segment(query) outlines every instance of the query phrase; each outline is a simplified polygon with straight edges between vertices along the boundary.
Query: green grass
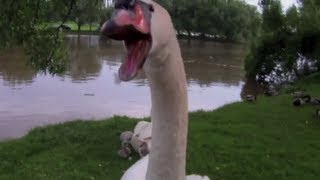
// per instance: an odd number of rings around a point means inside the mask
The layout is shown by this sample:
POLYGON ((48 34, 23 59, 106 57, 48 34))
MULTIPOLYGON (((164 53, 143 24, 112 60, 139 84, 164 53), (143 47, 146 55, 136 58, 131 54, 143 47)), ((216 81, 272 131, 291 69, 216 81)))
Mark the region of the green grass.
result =
MULTIPOLYGON (((68 21, 70 22, 66 22, 65 25, 68 25, 71 29, 73 31, 78 31, 78 27, 76 23, 74 22, 68 21)), ((80 30, 83 31, 90 31, 90 25, 88 24, 84 24, 82 25, 80 30)), ((98 29, 98 25, 96 24, 92 24, 91 31, 97 31, 98 29)))
MULTIPOLYGON (((205 174, 214 179, 228 179, 233 180, 246 179, 294 179, 299 180, 320 179, 320 119, 313 115, 316 108, 308 105, 298 108, 292 106, 292 99, 290 95, 284 93, 276 97, 259 97, 257 103, 235 103, 211 112, 196 112, 190 113, 190 121, 188 143, 187 168, 188 173, 205 174)), ((128 167, 137 160, 137 156, 131 161, 120 159, 116 154, 120 146, 119 139, 119 133, 126 130, 132 130, 138 119, 133 119, 125 117, 115 117, 110 120, 100 121, 77 121, 33 130, 25 137, 15 140, 0 143, 0 180, 30 179, 35 180, 40 179, 47 180, 56 179, 77 180, 86 179, 117 180, 128 167)), ((282 92, 290 91, 290 89, 302 87, 315 96, 320 96, 320 74, 308 78, 282 92)))

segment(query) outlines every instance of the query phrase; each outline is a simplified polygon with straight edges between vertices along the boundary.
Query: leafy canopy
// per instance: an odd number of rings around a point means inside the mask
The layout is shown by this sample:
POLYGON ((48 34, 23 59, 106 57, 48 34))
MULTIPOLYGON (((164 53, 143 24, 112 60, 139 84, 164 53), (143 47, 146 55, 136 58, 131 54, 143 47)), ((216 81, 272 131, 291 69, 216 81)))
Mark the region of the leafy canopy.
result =
POLYGON ((302 77, 316 71, 320 71, 320 5, 320 1, 315 0, 301 1, 298 7, 293 6, 285 12, 282 11, 281 2, 278 0, 261 0, 260 7, 261 5, 263 11, 262 18, 262 27, 260 35, 254 42, 251 47, 251 51, 246 58, 245 70, 248 77, 256 78, 260 81, 265 82, 265 81, 277 83, 294 80, 294 79, 302 77))

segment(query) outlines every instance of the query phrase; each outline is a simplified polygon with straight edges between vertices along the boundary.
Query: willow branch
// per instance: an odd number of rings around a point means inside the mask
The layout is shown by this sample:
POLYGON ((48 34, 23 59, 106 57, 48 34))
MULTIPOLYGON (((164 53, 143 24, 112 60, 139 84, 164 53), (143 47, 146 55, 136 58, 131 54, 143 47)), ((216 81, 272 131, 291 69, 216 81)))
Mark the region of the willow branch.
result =
POLYGON ((47 60, 47 63, 51 61, 49 60, 52 59, 55 52, 58 41, 59 29, 67 20, 71 13, 73 8, 76 1, 77 0, 71 0, 69 5, 67 14, 64 17, 61 23, 57 28, 54 36, 55 36, 54 46, 47 60))
POLYGON ((40 8, 40 0, 37 0, 36 7, 34 8, 36 8, 33 20, 32 25, 33 27, 35 25, 36 21, 38 18, 38 16, 40 8))

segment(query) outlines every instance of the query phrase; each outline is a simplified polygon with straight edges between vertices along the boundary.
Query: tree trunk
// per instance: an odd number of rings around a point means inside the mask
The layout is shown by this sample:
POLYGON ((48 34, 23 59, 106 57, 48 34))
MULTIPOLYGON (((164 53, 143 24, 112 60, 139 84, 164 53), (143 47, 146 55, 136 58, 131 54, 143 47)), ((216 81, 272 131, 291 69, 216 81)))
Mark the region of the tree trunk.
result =
POLYGON ((189 30, 187 30, 188 36, 187 41, 187 45, 190 46, 191 46, 191 31, 189 30))
POLYGON ((77 23, 78 27, 78 33, 80 33, 81 29, 81 23, 79 22, 77 23))
POLYGON ((187 30, 189 40, 190 38, 191 40, 191 31, 189 30, 187 30))
POLYGON ((206 39, 205 38, 205 33, 201 33, 201 35, 200 35, 202 40, 206 39))
POLYGON ((89 26, 89 30, 91 33, 92 29, 92 22, 90 22, 89 26))

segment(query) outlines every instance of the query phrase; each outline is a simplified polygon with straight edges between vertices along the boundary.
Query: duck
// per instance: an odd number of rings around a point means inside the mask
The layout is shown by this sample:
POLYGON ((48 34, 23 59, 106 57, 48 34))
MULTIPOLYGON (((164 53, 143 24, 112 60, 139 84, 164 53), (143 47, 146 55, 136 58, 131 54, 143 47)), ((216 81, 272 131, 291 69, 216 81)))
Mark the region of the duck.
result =
POLYGON ((307 94, 300 94, 298 97, 297 95, 295 99, 294 97, 293 104, 295 106, 301 106, 307 103, 310 103, 311 101, 311 96, 307 94))
POLYGON ((302 98, 296 98, 295 100, 294 98, 293 105, 296 106, 301 106, 306 103, 305 102, 302 98))
POLYGON ((115 5, 113 14, 111 18, 102 25, 101 29, 101 33, 112 39, 124 42, 124 46, 126 50, 126 55, 118 71, 119 79, 124 82, 128 82, 135 78, 139 71, 144 70, 149 83, 151 95, 151 138, 152 136, 150 153, 144 156, 136 162, 122 175, 121 180, 210 180, 209 176, 192 174, 186 176, 186 157, 188 126, 188 100, 186 75, 180 48, 171 18, 167 10, 157 3, 151 0, 115 0, 115 5))
POLYGON ((314 97, 310 99, 310 104, 315 105, 315 106, 320 105, 320 98, 316 97, 314 97))
POLYGON ((256 102, 257 98, 255 95, 252 95, 250 94, 246 96, 246 101, 251 102, 256 102))

